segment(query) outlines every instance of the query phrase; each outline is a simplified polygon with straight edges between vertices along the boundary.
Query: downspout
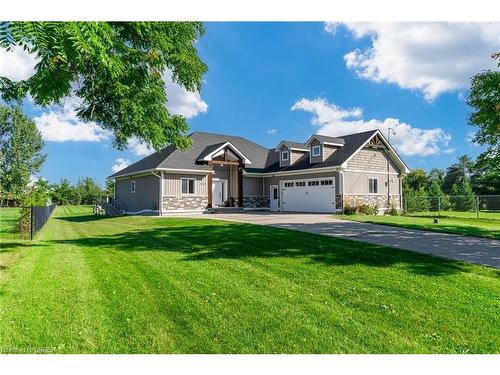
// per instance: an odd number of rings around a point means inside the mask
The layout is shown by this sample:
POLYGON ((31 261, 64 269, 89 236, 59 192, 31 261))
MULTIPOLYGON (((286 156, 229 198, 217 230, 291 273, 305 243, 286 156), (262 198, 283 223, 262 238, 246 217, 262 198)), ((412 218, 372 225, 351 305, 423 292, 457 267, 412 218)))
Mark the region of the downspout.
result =
POLYGON ((402 174, 399 174, 399 180, 400 198, 400 213, 404 212, 403 211, 403 198, 402 181, 402 174))
POLYGON ((158 208, 158 212, 159 216, 162 216, 162 209, 163 203, 162 205, 163 189, 163 172, 162 170, 160 176, 153 171, 152 170, 152 174, 157 177, 159 177, 159 195, 158 208))

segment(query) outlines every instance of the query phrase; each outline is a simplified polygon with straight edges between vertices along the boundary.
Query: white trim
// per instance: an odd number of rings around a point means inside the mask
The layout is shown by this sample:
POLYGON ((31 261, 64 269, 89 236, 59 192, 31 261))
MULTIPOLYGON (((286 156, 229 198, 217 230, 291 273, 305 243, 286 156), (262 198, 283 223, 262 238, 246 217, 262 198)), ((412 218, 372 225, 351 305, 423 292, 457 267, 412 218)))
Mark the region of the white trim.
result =
POLYGON ((178 173, 197 174, 204 174, 202 175, 210 174, 214 174, 215 172, 211 170, 197 170, 185 169, 165 168, 156 168, 156 170, 164 171, 168 173, 169 172, 174 173, 178 173))
POLYGON ((400 163, 400 167, 404 167, 402 168, 404 172, 404 173, 408 173, 410 170, 402 160, 394 149, 385 138, 383 134, 377 129, 375 133, 366 141, 354 152, 346 159, 342 165, 343 168, 346 168, 349 161, 362 149, 363 149, 374 136, 379 135, 387 148, 388 148, 392 157, 396 159, 400 163))
MULTIPOLYGON (((319 181, 327 179, 332 181, 332 185, 325 185, 327 186, 331 186, 334 192, 333 197, 333 202, 330 202, 330 204, 333 204, 333 210, 328 212, 333 212, 342 211, 336 209, 336 195, 338 194, 337 189, 336 183, 334 175, 330 176, 319 177, 309 178, 302 178, 283 180, 279 180, 280 186, 280 211, 284 211, 282 206, 287 203, 282 201, 281 191, 288 189, 284 187, 284 183, 288 182, 301 181, 319 181)), ((314 185, 320 187, 323 185, 314 185)), ((305 187, 309 186, 307 183, 305 187)), ((315 212, 314 210, 310 212, 315 212)))
POLYGON ((306 169, 302 169, 294 171, 270 172, 261 173, 253 172, 248 173, 244 171, 244 175, 250 177, 267 177, 295 175, 319 173, 328 172, 337 172, 341 170, 340 166, 333 166, 331 167, 312 168, 306 169))
MULTIPOLYGON (((293 150, 304 151, 308 152, 310 150, 306 147, 302 148, 292 147, 290 147, 284 143, 287 141, 281 141, 278 145, 278 146, 274 149, 277 153, 281 147, 284 146, 290 150, 293 150)), ((297 142, 295 143, 299 143, 301 142, 297 142)))
POLYGON ((214 154, 215 154, 221 150, 226 147, 230 147, 236 154, 244 160, 244 164, 252 164, 250 160, 241 152, 233 145, 228 141, 222 145, 215 150, 206 155, 203 159, 200 160, 205 161, 211 161, 214 154))
POLYGON ((321 144, 319 145, 315 145, 311 147, 311 157, 317 157, 321 156, 322 152, 321 148, 322 148, 321 144), (317 154, 315 154, 314 150, 317 149, 319 150, 317 154))
MULTIPOLYGON (((388 173, 386 172, 375 171, 365 170, 360 170, 344 168, 343 171, 347 172, 360 173, 375 174, 379 174, 387 176, 388 173)), ((390 175, 394 175, 399 176, 400 174, 396 172, 389 172, 390 175)))
MULTIPOLYGON (((180 178, 181 182, 181 195, 184 196, 192 196, 196 195, 196 178, 186 177, 182 177, 180 178), (193 186, 193 193, 183 193, 182 190, 182 180, 190 180, 194 181, 193 186)), ((189 190, 189 182, 188 184, 188 192, 189 190)))
POLYGON ((136 192, 136 182, 135 180, 131 180, 130 183, 130 193, 135 194, 136 192), (132 188, 133 186, 133 190, 132 188))
POLYGON ((339 143, 323 141, 316 137, 320 134, 314 134, 312 135, 311 135, 305 143, 305 144, 309 146, 312 140, 314 139, 323 144, 341 147, 345 145, 343 143, 339 143))
POLYGON ((283 150, 285 151, 281 151, 281 161, 289 161, 290 159, 290 151, 288 150, 283 150), (286 154, 286 159, 284 158, 284 154, 286 154))

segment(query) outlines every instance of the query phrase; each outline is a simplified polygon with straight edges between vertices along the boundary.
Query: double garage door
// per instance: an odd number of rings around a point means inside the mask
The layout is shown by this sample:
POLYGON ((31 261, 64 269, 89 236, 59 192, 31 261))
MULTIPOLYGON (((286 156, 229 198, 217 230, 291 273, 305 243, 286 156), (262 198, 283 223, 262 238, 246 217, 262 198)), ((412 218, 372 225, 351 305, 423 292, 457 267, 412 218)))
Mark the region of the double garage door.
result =
POLYGON ((335 182, 333 177, 327 177, 327 178, 281 181, 281 210, 286 211, 313 212, 335 212, 335 182))

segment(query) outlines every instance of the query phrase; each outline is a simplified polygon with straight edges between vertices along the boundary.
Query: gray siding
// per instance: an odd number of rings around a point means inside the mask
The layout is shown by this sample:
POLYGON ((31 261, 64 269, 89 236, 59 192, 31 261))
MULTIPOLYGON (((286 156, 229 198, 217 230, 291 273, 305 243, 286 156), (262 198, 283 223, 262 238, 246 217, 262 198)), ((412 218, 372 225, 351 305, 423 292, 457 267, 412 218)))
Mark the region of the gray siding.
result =
MULTIPOLYGON (((350 172, 346 171, 344 174, 344 195, 368 195, 369 191, 368 178, 374 178, 378 179, 378 195, 387 195, 387 175, 377 173, 361 172, 350 172)), ((390 174, 390 191, 391 195, 399 195, 400 185, 398 175, 390 174), (394 182, 391 182, 393 178, 394 182)))
POLYGON ((291 154, 291 150, 290 152, 289 148, 284 145, 282 145, 279 149, 279 155, 280 165, 281 167, 285 167, 290 166, 291 154), (282 151, 288 151, 289 155, 289 157, 287 161, 283 161, 282 158, 282 151))
POLYGON ((143 210, 158 210, 159 204, 159 188, 160 184, 159 177, 152 175, 146 175, 148 176, 136 177, 129 177, 122 179, 118 179, 116 182, 116 189, 115 194, 116 198, 120 203, 125 211, 130 212, 137 212, 143 210), (131 192, 131 181, 136 181, 136 193, 131 192))
POLYGON ((263 194, 263 178, 261 177, 245 177, 244 175, 243 180, 243 196, 262 196, 263 194))
MULTIPOLYGON (((369 148, 363 148, 354 155, 347 165, 349 169, 363 170, 374 171, 387 172, 387 163, 388 157, 385 151, 381 149, 369 148)), ((390 165, 390 172, 397 172, 397 168, 391 160, 390 165)))
POLYGON ((179 196, 183 195, 182 191, 181 178, 195 178, 195 196, 207 196, 207 175, 193 174, 180 174, 164 173, 164 185, 163 196, 179 196))
POLYGON ((298 160, 304 155, 308 153, 305 151, 301 151, 293 150, 291 153, 291 163, 293 164, 298 160))
POLYGON ((318 140, 315 139, 311 142, 310 147, 310 157, 311 163, 318 163, 323 161, 323 148, 321 144, 318 140), (313 155, 312 152, 313 146, 317 146, 315 145, 320 145, 321 147, 321 152, 319 156, 311 156, 313 155))

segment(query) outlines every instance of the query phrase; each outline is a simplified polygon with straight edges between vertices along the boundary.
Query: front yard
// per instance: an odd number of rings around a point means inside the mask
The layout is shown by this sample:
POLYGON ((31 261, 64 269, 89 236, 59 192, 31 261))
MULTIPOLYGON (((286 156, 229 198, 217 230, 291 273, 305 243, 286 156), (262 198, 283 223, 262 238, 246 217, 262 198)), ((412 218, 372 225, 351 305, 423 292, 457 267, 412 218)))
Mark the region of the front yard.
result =
POLYGON ((475 213, 444 212, 442 216, 438 218, 438 223, 434 223, 433 220, 437 215, 431 213, 412 216, 371 215, 342 215, 342 219, 364 222, 402 227, 414 229, 429 230, 464 235, 468 235, 487 238, 500 239, 500 213, 481 213, 479 219, 475 218, 475 213))
POLYGON ((0 253, 0 352, 111 353, 484 353, 500 353, 500 271, 384 247, 281 229, 211 220, 135 217, 110 218, 92 216, 90 207, 58 207, 47 225, 33 242, 2 239, 0 253))

